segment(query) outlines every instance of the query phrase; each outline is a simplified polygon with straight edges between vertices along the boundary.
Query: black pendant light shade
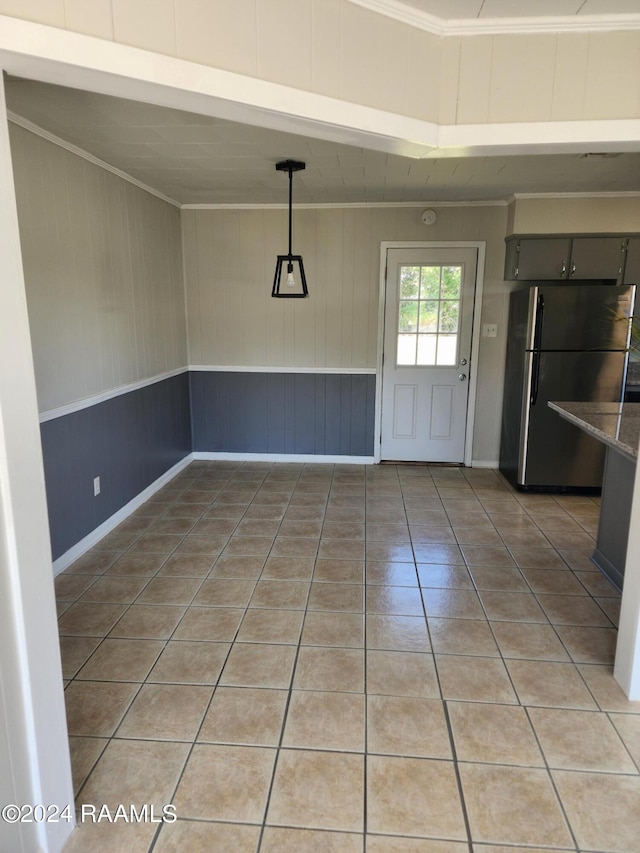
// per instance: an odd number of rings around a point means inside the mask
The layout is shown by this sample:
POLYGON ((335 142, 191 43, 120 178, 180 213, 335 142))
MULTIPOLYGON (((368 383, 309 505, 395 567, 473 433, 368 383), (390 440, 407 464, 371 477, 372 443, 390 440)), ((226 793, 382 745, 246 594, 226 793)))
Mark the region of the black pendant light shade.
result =
POLYGON ((302 256, 292 254, 292 195, 293 173, 305 169, 305 162, 286 160, 276 164, 276 170, 289 172, 289 204, 288 209, 289 243, 287 255, 278 255, 271 297, 288 298, 304 298, 308 296, 308 292, 302 256))

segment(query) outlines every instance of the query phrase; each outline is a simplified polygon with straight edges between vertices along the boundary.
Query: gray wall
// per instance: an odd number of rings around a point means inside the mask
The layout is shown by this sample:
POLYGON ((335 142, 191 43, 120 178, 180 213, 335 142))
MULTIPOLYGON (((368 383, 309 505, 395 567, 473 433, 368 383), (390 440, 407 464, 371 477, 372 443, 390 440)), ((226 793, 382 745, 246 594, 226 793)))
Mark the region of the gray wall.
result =
POLYGON ((375 376, 301 373, 199 372, 190 372, 193 450, 225 452, 372 456, 374 449, 375 376))

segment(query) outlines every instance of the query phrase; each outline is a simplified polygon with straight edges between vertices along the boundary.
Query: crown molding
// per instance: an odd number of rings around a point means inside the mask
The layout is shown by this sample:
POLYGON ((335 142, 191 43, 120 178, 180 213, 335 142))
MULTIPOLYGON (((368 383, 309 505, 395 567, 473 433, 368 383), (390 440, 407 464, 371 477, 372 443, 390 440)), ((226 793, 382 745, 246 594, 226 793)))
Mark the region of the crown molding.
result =
POLYGON ((532 17, 452 19, 443 19, 405 4, 399 0, 349 0, 351 3, 440 37, 457 36, 521 34, 547 34, 593 32, 606 32, 626 30, 640 30, 640 14, 616 14, 532 17))
POLYGON ((83 159, 111 173, 144 191, 178 208, 182 207, 178 201, 145 184, 127 173, 104 161, 81 148, 57 136, 13 111, 7 110, 7 117, 10 122, 83 159))
MULTIPOLYGON (((318 203, 294 203, 293 210, 355 209, 389 208, 393 209, 435 207, 465 207, 504 206, 510 203, 505 199, 485 200, 465 200, 461 201, 433 200, 426 199, 421 201, 389 202, 318 203)), ((255 203, 251 204, 243 203, 186 203, 181 205, 181 210, 288 210, 288 204, 255 203)))
POLYGON ((603 191, 599 192, 594 192, 535 193, 515 193, 510 197, 509 202, 525 199, 566 199, 573 198, 577 199, 612 198, 640 198, 640 192, 636 191, 603 191))

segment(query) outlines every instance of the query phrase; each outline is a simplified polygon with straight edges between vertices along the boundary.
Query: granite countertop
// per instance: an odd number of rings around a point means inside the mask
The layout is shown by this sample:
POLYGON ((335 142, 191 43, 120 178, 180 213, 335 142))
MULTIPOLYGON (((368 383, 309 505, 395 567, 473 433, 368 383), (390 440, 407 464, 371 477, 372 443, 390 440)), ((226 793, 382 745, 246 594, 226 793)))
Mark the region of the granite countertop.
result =
POLYGON ((561 416, 609 446, 614 448, 633 461, 637 461, 640 438, 640 403, 556 402, 548 402, 549 407, 558 412, 561 416))

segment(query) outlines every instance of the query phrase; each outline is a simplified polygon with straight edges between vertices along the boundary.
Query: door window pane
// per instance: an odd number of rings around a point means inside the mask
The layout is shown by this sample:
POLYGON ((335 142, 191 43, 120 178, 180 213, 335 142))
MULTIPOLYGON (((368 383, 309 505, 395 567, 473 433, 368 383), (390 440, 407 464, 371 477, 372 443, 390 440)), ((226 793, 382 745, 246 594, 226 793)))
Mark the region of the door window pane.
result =
POLYGON ((409 265, 400 267, 398 324, 397 335, 397 364, 404 366, 448 366, 457 364, 457 357, 462 279, 462 265, 409 265))

